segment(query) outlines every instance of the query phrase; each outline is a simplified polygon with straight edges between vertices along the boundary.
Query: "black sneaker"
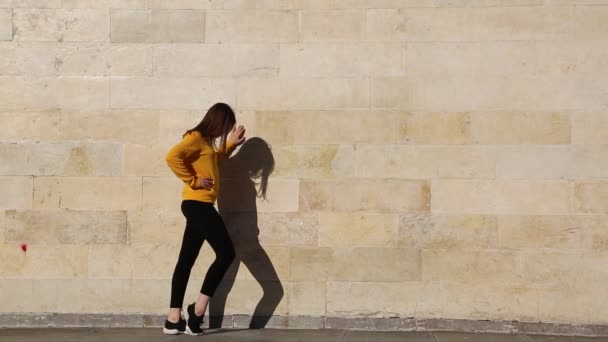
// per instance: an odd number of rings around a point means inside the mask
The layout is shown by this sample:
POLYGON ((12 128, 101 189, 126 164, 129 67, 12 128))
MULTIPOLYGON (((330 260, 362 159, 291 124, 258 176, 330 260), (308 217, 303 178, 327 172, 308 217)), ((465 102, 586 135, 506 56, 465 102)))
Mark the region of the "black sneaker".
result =
POLYGON ((179 321, 176 323, 171 322, 167 320, 165 320, 164 328, 163 329, 163 333, 167 335, 177 335, 185 332, 186 330, 186 320, 180 317, 179 321))
POLYGON ((195 303, 191 303, 193 304, 188 305, 185 310, 183 310, 184 317, 187 323, 186 326, 186 334, 192 335, 196 336, 204 334, 203 330, 200 326, 204 323, 204 314, 198 317, 195 313, 195 303))

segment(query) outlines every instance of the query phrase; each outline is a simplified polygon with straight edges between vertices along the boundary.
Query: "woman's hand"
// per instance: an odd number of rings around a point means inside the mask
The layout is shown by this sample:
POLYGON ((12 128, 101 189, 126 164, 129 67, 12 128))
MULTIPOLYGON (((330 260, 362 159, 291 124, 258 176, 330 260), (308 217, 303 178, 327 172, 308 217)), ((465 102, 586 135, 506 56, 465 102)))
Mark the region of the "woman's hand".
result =
POLYGON ((235 125, 229 135, 228 140, 232 146, 238 146, 244 143, 245 139, 245 128, 241 125, 237 126, 235 125))
POLYGON ((212 188, 213 186, 213 179, 211 178, 200 178, 199 181, 199 186, 204 189, 208 190, 212 188))

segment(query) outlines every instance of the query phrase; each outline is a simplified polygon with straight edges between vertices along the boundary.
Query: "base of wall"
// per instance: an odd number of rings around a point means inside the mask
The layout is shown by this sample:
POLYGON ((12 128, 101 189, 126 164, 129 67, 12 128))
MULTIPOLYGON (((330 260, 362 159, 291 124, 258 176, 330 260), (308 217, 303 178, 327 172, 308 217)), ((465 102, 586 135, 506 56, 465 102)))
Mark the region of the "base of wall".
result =
MULTIPOLYGON (((504 321, 423 318, 419 319, 411 318, 354 318, 299 316, 271 316, 265 328, 296 329, 342 329, 404 331, 450 331, 473 332, 514 333, 579 336, 608 336, 608 325, 594 324, 581 324, 534 322, 504 321)), ((52 327, 89 327, 112 328, 162 327, 166 316, 154 314, 87 314, 65 313, 0 313, 0 327, 8 328, 15 327, 29 327, 33 328, 52 327)), ((243 315, 225 315, 222 320, 211 316, 211 320, 225 328, 249 328, 253 316, 243 315)), ((209 318, 205 323, 208 328, 209 318)))

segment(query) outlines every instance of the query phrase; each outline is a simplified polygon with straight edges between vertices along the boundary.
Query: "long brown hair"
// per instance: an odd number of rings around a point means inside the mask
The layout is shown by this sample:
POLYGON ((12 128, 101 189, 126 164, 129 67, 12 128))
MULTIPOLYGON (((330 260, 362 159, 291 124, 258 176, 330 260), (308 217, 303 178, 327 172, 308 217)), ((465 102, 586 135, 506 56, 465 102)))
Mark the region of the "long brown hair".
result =
POLYGON ((220 151, 224 152, 226 149, 227 136, 236 123, 235 113, 229 105, 225 103, 218 102, 211 106, 200 123, 195 127, 185 132, 183 135, 184 136, 195 131, 199 132, 208 143, 216 149, 217 148, 214 138, 221 137, 220 144, 220 151))

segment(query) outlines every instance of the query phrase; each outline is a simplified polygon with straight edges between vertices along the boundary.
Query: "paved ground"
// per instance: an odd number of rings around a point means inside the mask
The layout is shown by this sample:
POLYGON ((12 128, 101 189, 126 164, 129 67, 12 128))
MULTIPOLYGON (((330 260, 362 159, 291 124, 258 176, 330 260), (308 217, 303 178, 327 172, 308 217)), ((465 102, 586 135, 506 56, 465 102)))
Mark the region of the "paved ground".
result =
POLYGON ((335 330, 326 329, 320 330, 286 330, 274 329, 252 330, 222 330, 208 331, 207 335, 198 337, 185 335, 173 336, 163 336, 160 328, 139 328, 135 329, 117 328, 112 329, 100 328, 63 328, 31 329, 0 329, 0 342, 74 342, 78 341, 89 342, 142 342, 171 341, 190 341, 197 338, 202 341, 267 342, 290 342, 301 341, 324 342, 334 341, 345 342, 380 341, 391 342, 395 341, 406 342, 608 342, 608 338, 566 337, 530 335, 515 335, 447 332, 382 332, 335 330))

